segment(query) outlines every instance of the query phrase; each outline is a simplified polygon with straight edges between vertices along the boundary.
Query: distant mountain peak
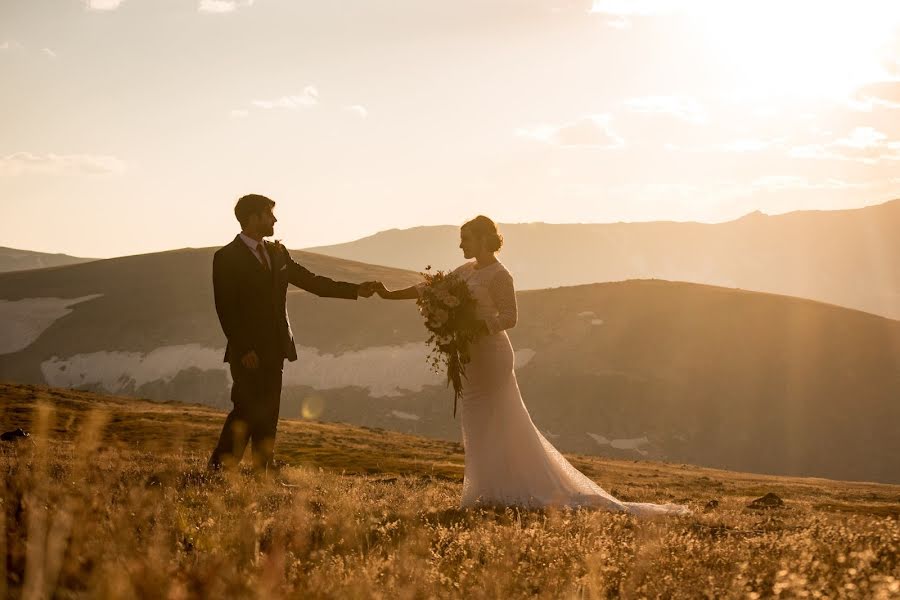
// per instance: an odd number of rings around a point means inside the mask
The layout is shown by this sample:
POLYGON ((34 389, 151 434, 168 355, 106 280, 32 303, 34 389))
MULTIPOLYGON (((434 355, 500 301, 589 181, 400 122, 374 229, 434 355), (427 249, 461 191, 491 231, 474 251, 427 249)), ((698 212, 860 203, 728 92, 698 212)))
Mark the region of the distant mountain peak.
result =
POLYGON ((44 268, 89 262, 97 259, 71 256, 61 253, 47 253, 8 247, 0 246, 0 273, 44 268))
POLYGON ((770 216, 769 214, 765 213, 760 210, 755 210, 738 218, 737 221, 756 220, 766 218, 770 216))

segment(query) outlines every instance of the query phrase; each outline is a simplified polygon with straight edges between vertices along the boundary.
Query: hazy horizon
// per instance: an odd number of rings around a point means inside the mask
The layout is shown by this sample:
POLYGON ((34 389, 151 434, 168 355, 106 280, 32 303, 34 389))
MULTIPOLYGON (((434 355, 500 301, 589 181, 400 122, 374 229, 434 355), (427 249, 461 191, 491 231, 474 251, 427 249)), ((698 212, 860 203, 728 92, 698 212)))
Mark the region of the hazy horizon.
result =
MULTIPOLYGON (((557 222, 539 221, 498 223, 499 226, 522 225, 551 225, 556 226, 577 225, 622 225, 642 223, 669 223, 684 224, 699 223, 712 225, 729 223, 755 213, 752 211, 738 217, 717 221, 655 219, 642 221, 570 222, 557 222)), ((434 223, 400 227, 388 227, 376 231, 370 234, 364 234, 355 239, 339 240, 331 244, 324 244, 317 246, 289 246, 293 250, 309 250, 314 251, 319 248, 338 246, 355 242, 392 231, 406 231, 416 229, 432 227, 451 227, 457 225, 452 223, 434 223)), ((228 243, 237 233, 240 228, 235 227, 234 231, 227 233, 228 237, 221 244, 215 243, 204 246, 182 246, 151 249, 144 252, 134 252, 104 256, 79 257, 83 258, 103 259, 188 249, 196 249, 214 247, 228 243)), ((781 213, 769 213, 756 210, 769 217, 775 217, 796 212, 854 210, 875 207, 898 200, 898 198, 874 204, 865 204, 858 207, 829 209, 803 209, 788 211, 781 213)), ((31 248, 0 246, 7 249, 28 252, 75 256, 63 250, 57 250, 51 251, 31 248)), ((268 239, 281 239, 277 224, 275 235, 268 239)))
POLYGON ((459 223, 479 212, 505 223, 599 223, 652 221, 726 222, 757 210, 767 213, 858 208, 900 198, 900 5, 886 1, 819 3, 802 0, 786 6, 773 1, 729 3, 664 1, 470 0, 451 4, 405 0, 394 2, 301 3, 279 0, 9 0, 0 5, 0 73, 8 84, 0 103, 4 113, 0 153, 0 246, 97 258, 224 244, 238 231, 231 209, 237 196, 252 192, 267 194, 278 202, 276 236, 293 249, 347 242, 388 229, 459 223))

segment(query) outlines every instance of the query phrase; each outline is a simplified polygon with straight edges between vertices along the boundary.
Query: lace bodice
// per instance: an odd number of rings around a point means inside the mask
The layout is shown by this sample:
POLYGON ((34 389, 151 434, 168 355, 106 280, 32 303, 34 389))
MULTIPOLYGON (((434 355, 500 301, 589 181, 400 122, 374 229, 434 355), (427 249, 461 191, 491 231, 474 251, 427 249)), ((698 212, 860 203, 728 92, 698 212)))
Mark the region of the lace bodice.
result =
POLYGON ((514 285, 512 276, 502 263, 498 262, 480 269, 475 269, 476 261, 463 264, 452 272, 465 281, 477 303, 478 316, 485 321, 491 334, 496 334, 502 331, 513 328, 517 322, 517 308, 514 285))

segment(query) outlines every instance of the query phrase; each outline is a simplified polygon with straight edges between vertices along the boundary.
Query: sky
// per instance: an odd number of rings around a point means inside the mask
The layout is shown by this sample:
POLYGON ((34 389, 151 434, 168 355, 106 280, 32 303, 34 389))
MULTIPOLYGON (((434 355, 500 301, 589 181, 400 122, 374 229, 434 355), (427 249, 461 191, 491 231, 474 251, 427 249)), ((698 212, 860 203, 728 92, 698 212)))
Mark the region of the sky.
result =
POLYGON ((225 245, 239 229, 231 210, 239 195, 259 192, 276 200, 276 236, 293 249, 347 241, 392 228, 461 223, 479 213, 503 222, 727 221, 756 210, 774 215, 795 210, 856 208, 900 198, 900 3, 895 0, 812 1, 616 0, 341 0, 0 0, 0 246, 93 257, 107 257, 182 248, 225 245))

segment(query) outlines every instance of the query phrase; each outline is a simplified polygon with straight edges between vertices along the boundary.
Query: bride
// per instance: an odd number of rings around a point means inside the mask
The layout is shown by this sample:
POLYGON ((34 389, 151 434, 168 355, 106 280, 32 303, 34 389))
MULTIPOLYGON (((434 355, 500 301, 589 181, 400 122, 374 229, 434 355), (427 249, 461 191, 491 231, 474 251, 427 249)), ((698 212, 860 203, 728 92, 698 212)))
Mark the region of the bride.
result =
MULTIPOLYGON (((476 259, 461 266, 452 273, 466 282, 476 302, 478 315, 483 321, 483 334, 470 348, 471 361, 467 365, 461 401, 462 435, 466 461, 461 507, 484 505, 519 506, 533 508, 552 506, 585 506, 646 516, 691 513, 687 507, 679 505, 626 502, 616 499, 571 465, 545 438, 534 425, 521 397, 514 371, 514 354, 506 330, 516 326, 517 308, 512 275, 494 255, 502 246, 502 238, 494 222, 485 216, 479 216, 460 227, 461 248, 466 259, 476 259)), ((377 292, 384 299, 416 299, 424 284, 390 292, 382 286, 377 292)))

